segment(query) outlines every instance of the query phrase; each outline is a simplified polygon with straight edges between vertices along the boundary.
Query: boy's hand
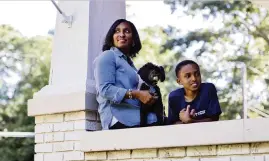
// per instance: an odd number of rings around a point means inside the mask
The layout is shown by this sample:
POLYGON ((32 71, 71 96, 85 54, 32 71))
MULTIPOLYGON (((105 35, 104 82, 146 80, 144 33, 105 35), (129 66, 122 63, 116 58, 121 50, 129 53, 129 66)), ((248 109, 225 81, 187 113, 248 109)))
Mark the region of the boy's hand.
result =
POLYGON ((192 109, 190 113, 190 117, 193 118, 195 118, 195 109, 192 109))
POLYGON ((190 105, 188 105, 186 110, 185 108, 180 111, 180 116, 179 116, 181 121, 184 123, 191 123, 192 122, 192 118, 196 117, 195 116, 195 111, 193 108, 190 112, 190 105))

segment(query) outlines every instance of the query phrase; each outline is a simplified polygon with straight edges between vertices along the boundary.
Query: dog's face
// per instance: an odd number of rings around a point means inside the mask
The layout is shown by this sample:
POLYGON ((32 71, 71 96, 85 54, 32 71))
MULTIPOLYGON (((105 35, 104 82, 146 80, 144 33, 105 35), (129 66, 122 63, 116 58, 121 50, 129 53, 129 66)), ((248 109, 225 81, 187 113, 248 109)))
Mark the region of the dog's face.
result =
POLYGON ((153 85, 153 86, 157 85, 158 81, 159 81, 163 82, 165 79, 165 75, 164 68, 162 66, 158 66, 154 64, 150 63, 148 63, 146 64, 139 69, 138 73, 143 81, 144 81, 149 85, 153 85))

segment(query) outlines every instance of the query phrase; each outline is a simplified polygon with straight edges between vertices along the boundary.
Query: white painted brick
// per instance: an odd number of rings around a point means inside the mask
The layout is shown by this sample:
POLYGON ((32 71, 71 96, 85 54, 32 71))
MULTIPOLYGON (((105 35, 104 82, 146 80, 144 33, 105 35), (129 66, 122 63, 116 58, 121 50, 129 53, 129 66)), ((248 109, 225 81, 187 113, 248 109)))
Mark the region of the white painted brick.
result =
POLYGON ((53 135, 53 141, 57 141, 55 142, 60 141, 64 141, 64 132, 55 132, 53 135))
POLYGON ((44 158, 43 154, 35 154, 34 157, 34 161, 44 161, 44 159, 43 156, 44 158))
POLYGON ((86 118, 86 111, 81 111, 77 112, 74 112, 66 113, 64 119, 66 121, 70 121, 81 120, 85 120, 86 118))
POLYGON ((52 123, 63 122, 63 114, 54 114, 52 115, 46 115, 42 118, 44 118, 44 122, 48 123, 52 123))
POLYGON ((44 116, 42 115, 38 116, 35 116, 35 124, 45 123, 44 122, 44 116))
POLYGON ((191 147, 187 147, 187 156, 208 156, 217 155, 216 146, 214 145, 212 146, 203 146, 191 147))
POLYGON ((64 159, 65 161, 68 160, 68 161, 72 160, 73 161, 77 160, 81 161, 79 160, 84 160, 85 156, 84 158, 84 152, 74 151, 70 152, 65 152, 64 155, 64 159))
POLYGON ((95 160, 93 161, 100 160, 106 160, 107 158, 107 154, 106 153, 108 152, 91 152, 89 153, 85 153, 85 160, 95 160))
POLYGON ((80 142, 74 142, 74 150, 77 151, 81 151, 81 146, 80 142))
POLYGON ((250 149, 249 144, 234 144, 230 145, 220 145, 216 148, 218 149, 217 152, 218 155, 232 155, 236 154, 234 155, 243 154, 248 154, 250 153, 250 149))
MULTIPOLYGON (((147 158, 145 159, 120 159, 120 161, 200 161, 199 158, 147 158)), ((105 161, 105 160, 100 159, 100 160, 105 161)), ((113 161, 117 161, 115 160, 110 160, 113 161)))
POLYGON ((35 143, 43 143, 44 141, 44 139, 43 134, 35 134, 35 143))
POLYGON ((65 132, 64 135, 64 140, 69 141, 76 141, 81 139, 81 132, 83 131, 71 131, 69 132, 65 132))
POLYGON ((157 156, 157 149, 140 149, 136 150, 133 150, 132 153, 132 158, 144 158, 142 159, 147 158, 156 158, 157 156))
POLYGON ((82 130, 86 129, 86 120, 81 120, 79 121, 75 121, 74 125, 74 129, 77 130, 82 130))
POLYGON ((36 153, 47 152, 52 152, 53 150, 53 145, 51 143, 48 143, 44 144, 36 144, 35 147, 35 151, 36 153))
MULTIPOLYGON (((129 159, 119 160, 122 161, 200 161, 199 158, 149 158, 145 159, 129 159)), ((113 161, 115 161, 114 159, 113 161)))
MULTIPOLYGON (((184 161, 182 159, 174 158, 148 158, 146 159, 132 159, 120 160, 123 161, 184 161)), ((196 160, 186 160, 189 161, 198 161, 196 160)))
POLYGON ((48 154, 44 154, 44 161, 62 161, 63 159, 63 153, 46 153, 48 154))
POLYGON ((231 161, 264 161, 264 156, 232 156, 231 159, 231 161))
POLYGON ((113 159, 117 160, 120 159, 127 159, 131 158, 131 151, 129 150, 122 150, 120 151, 111 151, 107 152, 108 160, 113 159))
POLYGON ((174 161, 200 161, 199 158, 184 158, 179 160, 177 159, 174 161))
POLYGON ((55 123, 54 126, 54 130, 55 132, 64 131, 73 131, 74 129, 74 122, 64 122, 62 123, 55 123))
POLYGON ((96 120, 96 112, 90 111, 80 111, 78 112, 66 113, 65 116, 65 121, 69 121, 82 120, 96 120))
POLYGON ((75 121, 74 125, 74 129, 77 130, 100 130, 101 128, 101 124, 99 123, 85 120, 81 120, 79 121, 75 121))
POLYGON ((265 155, 265 161, 269 161, 269 155, 265 155))
POLYGON ((59 143, 54 143, 53 147, 54 151, 69 151, 74 150, 74 142, 57 142, 59 143))
POLYGON ((53 133, 45 133, 44 136, 44 141, 47 142, 52 142, 53 140, 53 133))
POLYGON ((182 157, 186 156, 185 148, 183 147, 179 147, 181 148, 165 148, 159 149, 159 157, 162 158, 167 158, 178 157, 182 157))
POLYGON ((252 143, 251 146, 251 153, 255 154, 262 153, 269 153, 269 142, 266 142, 262 143, 252 143))
POLYGON ((201 158, 200 161, 230 161, 230 157, 226 156, 228 157, 215 157, 205 158, 201 158))
POLYGON ((52 132, 53 130, 53 124, 38 124, 36 125, 35 126, 35 133, 41 133, 52 132))

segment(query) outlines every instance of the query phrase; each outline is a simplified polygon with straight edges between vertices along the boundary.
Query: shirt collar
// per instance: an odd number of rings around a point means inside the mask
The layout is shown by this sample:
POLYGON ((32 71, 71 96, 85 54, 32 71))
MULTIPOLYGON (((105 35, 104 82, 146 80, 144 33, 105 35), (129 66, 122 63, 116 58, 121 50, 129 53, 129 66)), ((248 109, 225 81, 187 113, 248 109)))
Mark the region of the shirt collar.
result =
POLYGON ((112 50, 120 57, 128 57, 126 55, 122 53, 119 49, 115 47, 111 47, 110 50, 112 50))
MULTIPOLYGON (((112 50, 120 57, 124 59, 128 62, 127 57, 126 55, 122 53, 119 49, 115 47, 111 47, 110 50, 112 50)), ((133 62, 130 58, 131 63, 130 61, 131 64, 129 64, 133 66, 133 62)))

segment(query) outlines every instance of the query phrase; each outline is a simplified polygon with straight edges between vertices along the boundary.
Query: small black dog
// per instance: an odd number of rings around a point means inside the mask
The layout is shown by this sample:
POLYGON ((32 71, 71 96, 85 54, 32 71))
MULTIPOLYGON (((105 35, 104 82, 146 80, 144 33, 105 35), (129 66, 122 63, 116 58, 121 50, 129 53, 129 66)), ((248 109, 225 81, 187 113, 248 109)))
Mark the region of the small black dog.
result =
POLYGON ((149 90, 151 94, 158 97, 158 98, 155 103, 151 105, 147 105, 142 103, 140 111, 141 127, 145 127, 147 124, 147 117, 149 112, 155 113, 157 117, 157 125, 163 125, 164 123, 164 108, 162 100, 162 96, 160 90, 160 89, 157 85, 158 81, 159 81, 163 82, 165 79, 165 75, 164 68, 151 63, 147 63, 138 70, 138 73, 143 81, 145 82, 141 84, 140 90, 149 90))

